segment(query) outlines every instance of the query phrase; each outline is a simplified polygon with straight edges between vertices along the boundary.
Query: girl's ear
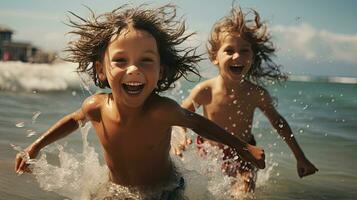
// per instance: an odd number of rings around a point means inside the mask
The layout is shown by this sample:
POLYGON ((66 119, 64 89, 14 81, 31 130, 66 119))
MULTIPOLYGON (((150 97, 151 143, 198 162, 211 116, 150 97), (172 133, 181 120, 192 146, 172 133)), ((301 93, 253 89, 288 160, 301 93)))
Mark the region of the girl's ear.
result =
POLYGON ((101 62, 97 61, 96 60, 95 65, 96 72, 100 81, 102 82, 106 81, 106 77, 104 65, 101 62))

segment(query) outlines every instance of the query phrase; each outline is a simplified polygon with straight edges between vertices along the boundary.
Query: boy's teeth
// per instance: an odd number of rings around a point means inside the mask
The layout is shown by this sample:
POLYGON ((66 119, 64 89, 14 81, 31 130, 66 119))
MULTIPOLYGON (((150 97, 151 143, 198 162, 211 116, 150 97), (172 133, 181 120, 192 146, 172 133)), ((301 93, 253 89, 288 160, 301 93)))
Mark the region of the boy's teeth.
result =
POLYGON ((126 82, 128 83, 123 83, 123 87, 127 93, 132 94, 139 94, 143 89, 145 84, 144 83, 136 82, 126 82))
POLYGON ((143 83, 135 82, 129 82, 124 84, 131 86, 136 86, 143 85, 143 83))

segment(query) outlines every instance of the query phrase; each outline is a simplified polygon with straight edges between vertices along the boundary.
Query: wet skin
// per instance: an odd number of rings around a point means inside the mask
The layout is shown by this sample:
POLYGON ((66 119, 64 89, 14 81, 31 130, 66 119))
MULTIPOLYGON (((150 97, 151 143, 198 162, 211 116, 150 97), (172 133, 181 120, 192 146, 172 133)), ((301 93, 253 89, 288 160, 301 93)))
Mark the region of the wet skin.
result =
MULTIPOLYGON (((265 167, 263 150, 245 143, 231 135, 215 124, 203 117, 180 107, 174 100, 152 93, 160 77, 161 64, 156 42, 152 35, 145 31, 132 29, 128 29, 112 38, 104 54, 102 61, 98 61, 95 65, 98 76, 101 81, 107 80, 113 93, 105 94, 96 94, 87 98, 82 105, 81 109, 61 119, 48 130, 37 140, 25 150, 33 159, 43 147, 69 134, 78 128, 80 124, 90 120, 102 145, 106 162, 110 171, 110 177, 113 182, 123 185, 140 186, 150 186, 167 181, 173 170, 169 154, 172 126, 180 126, 190 128, 202 136, 225 144, 237 149, 244 159, 253 163, 260 168, 265 167)), ((17 155, 15 169, 18 173, 27 169, 27 165, 21 155, 17 155)))

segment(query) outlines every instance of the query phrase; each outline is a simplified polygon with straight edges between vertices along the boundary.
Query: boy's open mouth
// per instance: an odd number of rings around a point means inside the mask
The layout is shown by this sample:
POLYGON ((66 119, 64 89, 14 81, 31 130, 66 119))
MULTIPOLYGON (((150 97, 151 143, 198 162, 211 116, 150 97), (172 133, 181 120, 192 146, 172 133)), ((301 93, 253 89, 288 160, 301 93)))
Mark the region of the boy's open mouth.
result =
POLYGON ((129 94, 134 95, 139 94, 143 89, 145 85, 144 83, 138 82, 126 82, 128 83, 123 83, 122 86, 125 91, 129 94))
POLYGON ((238 65, 233 65, 229 66, 229 68, 231 71, 232 72, 236 74, 241 74, 244 68, 244 65, 242 65, 236 64, 238 65))

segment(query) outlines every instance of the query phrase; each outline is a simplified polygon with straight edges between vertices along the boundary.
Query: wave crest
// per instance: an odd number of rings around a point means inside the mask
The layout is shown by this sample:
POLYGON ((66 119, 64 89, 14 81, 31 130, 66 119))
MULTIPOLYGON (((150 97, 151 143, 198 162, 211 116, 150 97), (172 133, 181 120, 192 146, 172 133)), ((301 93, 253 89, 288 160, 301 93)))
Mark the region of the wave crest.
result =
POLYGON ((14 92, 23 91, 29 92, 30 91, 58 91, 70 89, 80 89, 80 79, 78 75, 75 71, 75 64, 66 62, 62 62, 54 64, 36 64, 17 62, 0 62, 0 90, 10 91, 14 92))

